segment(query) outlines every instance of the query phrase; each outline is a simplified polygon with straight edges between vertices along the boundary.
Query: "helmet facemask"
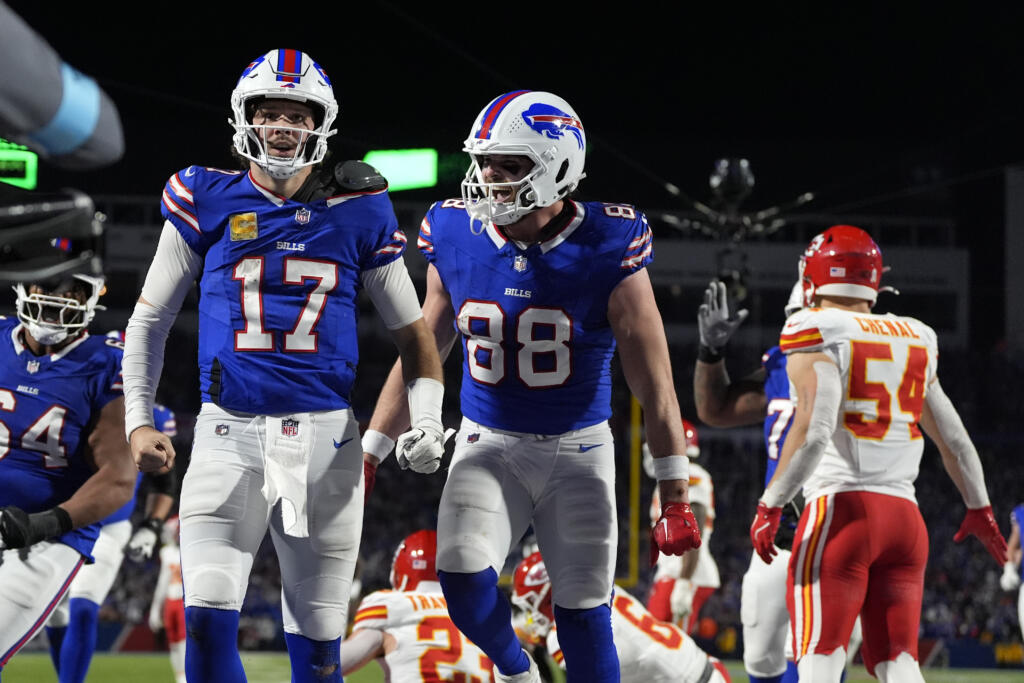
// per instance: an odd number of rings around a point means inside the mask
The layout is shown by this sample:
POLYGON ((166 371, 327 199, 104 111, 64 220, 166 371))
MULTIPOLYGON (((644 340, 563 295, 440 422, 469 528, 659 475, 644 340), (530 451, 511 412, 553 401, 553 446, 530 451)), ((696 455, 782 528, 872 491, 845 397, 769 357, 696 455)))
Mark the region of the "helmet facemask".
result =
POLYGON ((236 153, 254 163, 274 179, 283 180, 295 176, 302 168, 320 163, 326 156, 328 138, 337 132, 332 126, 338 113, 338 106, 329 80, 324 72, 308 55, 292 50, 274 50, 251 63, 244 72, 231 96, 233 119, 228 120, 235 129, 233 142, 236 153), (264 124, 253 124, 253 116, 259 105, 269 100, 285 100, 304 104, 312 110, 313 126, 311 130, 281 123, 280 118, 264 124), (298 143, 289 157, 270 154, 268 139, 274 131, 290 129, 301 131, 298 143))
POLYGON ((17 316, 34 340, 45 346, 53 346, 77 336, 88 327, 98 309, 103 309, 97 303, 103 289, 103 279, 82 274, 75 274, 71 278, 55 283, 28 283, 18 283, 13 288, 16 293, 17 316))

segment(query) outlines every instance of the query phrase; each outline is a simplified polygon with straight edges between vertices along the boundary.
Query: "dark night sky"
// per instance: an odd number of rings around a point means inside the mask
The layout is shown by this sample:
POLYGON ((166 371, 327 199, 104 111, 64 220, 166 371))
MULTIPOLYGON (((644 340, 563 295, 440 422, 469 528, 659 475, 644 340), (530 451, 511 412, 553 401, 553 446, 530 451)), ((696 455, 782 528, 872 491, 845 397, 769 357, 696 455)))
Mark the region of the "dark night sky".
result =
POLYGON ((294 47, 310 53, 331 75, 341 107, 336 153, 353 158, 373 147, 430 146, 456 153, 477 111, 494 96, 514 88, 551 89, 572 103, 586 125, 591 143, 586 190, 602 199, 669 208, 673 201, 654 180, 670 180, 698 198, 706 198, 707 176, 714 158, 746 155, 759 179, 754 201, 765 206, 809 189, 825 192, 818 209, 860 200, 913 185, 923 166, 947 180, 1024 157, 1021 140, 1020 67, 1024 66, 1020 15, 941 14, 933 4, 914 14, 891 15, 883 9, 820 10, 795 8, 752 16, 730 3, 723 10, 657 9, 644 3, 625 3, 629 14, 598 13, 582 4, 504 4, 495 11, 429 7, 425 2, 410 10, 393 3, 231 3, 248 9, 229 14, 220 2, 151 5, 118 17, 89 3, 62 4, 15 1, 10 5, 53 44, 69 63, 96 77, 122 109, 128 148, 126 158, 110 170, 84 177, 44 169, 42 183, 74 184, 96 193, 158 193, 168 174, 191 163, 229 165, 228 97, 238 75, 251 59, 275 47, 294 47))

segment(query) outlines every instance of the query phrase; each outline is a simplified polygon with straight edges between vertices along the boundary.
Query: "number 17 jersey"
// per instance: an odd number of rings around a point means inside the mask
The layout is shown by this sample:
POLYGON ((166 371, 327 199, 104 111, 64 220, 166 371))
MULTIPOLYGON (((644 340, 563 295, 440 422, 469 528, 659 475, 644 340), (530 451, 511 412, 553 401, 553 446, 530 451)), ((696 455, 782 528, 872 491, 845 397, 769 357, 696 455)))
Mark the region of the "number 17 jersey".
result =
POLYGON ((451 300, 464 353, 461 412, 475 422, 496 429, 550 435, 559 434, 600 423, 610 416, 611 381, 610 362, 616 346, 608 316, 608 301, 613 290, 626 277, 645 267, 652 259, 652 235, 645 216, 632 206, 568 201, 561 230, 538 243, 524 245, 510 241, 492 225, 471 221, 461 200, 453 199, 433 204, 421 225, 418 245, 428 262, 434 265, 451 300))

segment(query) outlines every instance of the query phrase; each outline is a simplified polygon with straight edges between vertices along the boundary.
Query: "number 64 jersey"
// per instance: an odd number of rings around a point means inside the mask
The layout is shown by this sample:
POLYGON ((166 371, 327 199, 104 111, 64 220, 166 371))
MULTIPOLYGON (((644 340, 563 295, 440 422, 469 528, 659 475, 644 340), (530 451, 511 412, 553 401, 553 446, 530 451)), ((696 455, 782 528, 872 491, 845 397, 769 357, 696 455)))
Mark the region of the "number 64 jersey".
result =
POLYGON ((831 308, 813 308, 797 312, 787 320, 780 337, 780 347, 787 355, 800 352, 824 352, 835 362, 840 371, 843 396, 832 441, 837 450, 827 449, 819 465, 803 486, 806 499, 843 491, 868 491, 901 497, 916 503, 914 487, 923 450, 923 438, 919 425, 926 389, 936 376, 938 355, 936 335, 930 327, 916 319, 892 315, 867 314, 831 308))
POLYGON ((462 200, 451 199, 433 204, 421 225, 418 245, 428 262, 434 265, 451 300, 464 351, 461 409, 466 418, 492 428, 539 434, 559 434, 600 423, 610 417, 610 361, 616 345, 608 318, 608 300, 615 287, 626 277, 645 267, 652 259, 651 231, 643 214, 627 205, 566 201, 564 211, 552 221, 542 242, 529 245, 510 242, 492 225, 470 220, 462 200))

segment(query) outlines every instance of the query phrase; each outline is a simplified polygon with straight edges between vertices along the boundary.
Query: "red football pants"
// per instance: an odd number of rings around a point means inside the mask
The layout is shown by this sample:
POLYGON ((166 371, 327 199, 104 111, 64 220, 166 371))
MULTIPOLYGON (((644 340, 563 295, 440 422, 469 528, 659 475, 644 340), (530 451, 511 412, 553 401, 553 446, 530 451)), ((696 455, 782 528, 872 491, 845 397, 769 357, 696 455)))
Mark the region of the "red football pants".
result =
MULTIPOLYGON (((661 621, 672 623, 671 595, 676 579, 664 578, 655 582, 651 590, 647 607, 652 616, 661 621)), ((695 592, 692 604, 692 608, 684 628, 686 633, 691 634, 696 626, 701 609, 716 588, 705 586, 698 586, 695 592)))
POLYGON ((186 636, 184 603, 182 599, 167 599, 164 604, 163 617, 166 634, 167 639, 169 643, 174 643, 184 641, 186 636))
POLYGON ((903 651, 916 658, 925 566, 929 547, 927 531, 917 506, 911 501, 889 495, 859 491, 851 491, 817 497, 805 506, 797 531, 789 566, 787 605, 790 614, 796 660, 809 653, 827 654, 846 646, 858 613, 862 616, 863 637, 862 654, 869 673, 873 674, 876 663, 892 660, 903 651))

